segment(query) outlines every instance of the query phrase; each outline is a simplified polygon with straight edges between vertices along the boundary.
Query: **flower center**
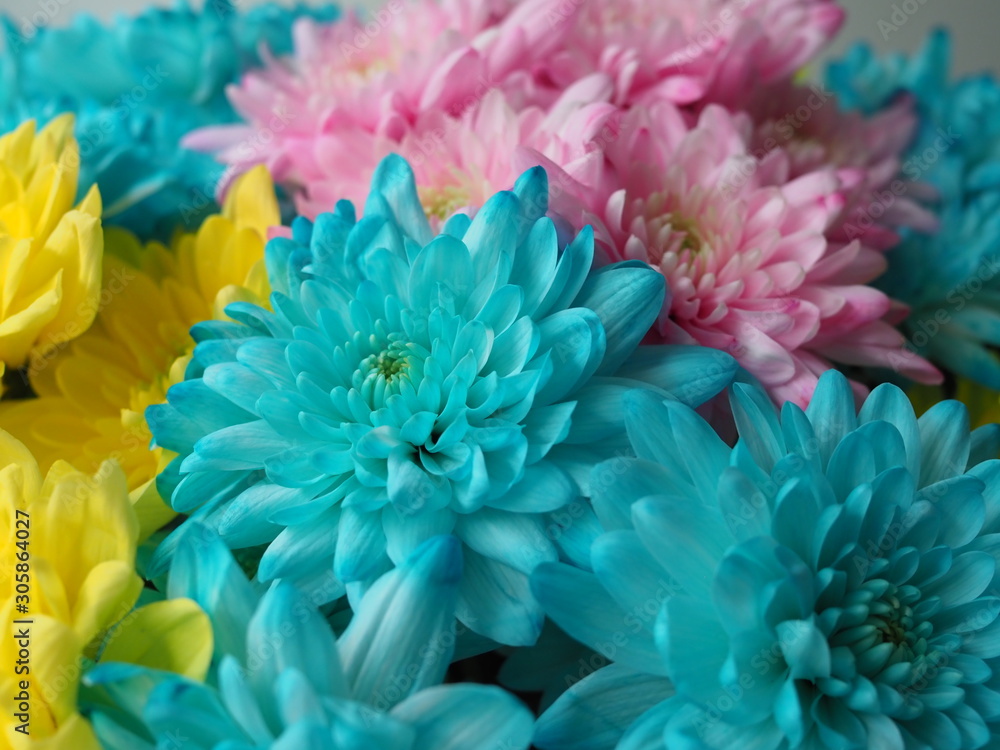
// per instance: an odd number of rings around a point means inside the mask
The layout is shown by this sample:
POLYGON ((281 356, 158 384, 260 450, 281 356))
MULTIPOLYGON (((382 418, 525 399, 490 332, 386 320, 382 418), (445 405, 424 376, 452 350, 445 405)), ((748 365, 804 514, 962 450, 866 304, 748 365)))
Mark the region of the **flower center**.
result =
POLYGON ((439 187, 418 187, 418 194, 422 205, 428 216, 441 220, 449 218, 457 211, 470 203, 470 192, 467 188, 456 185, 447 185, 439 187))
POLYGON ((651 257, 651 262, 659 264, 664 256, 673 255, 679 258, 699 256, 711 246, 698 218, 692 218, 678 205, 675 197, 665 192, 652 195, 645 206, 645 221, 651 257))
POLYGON ((420 345, 406 340, 399 333, 390 333, 379 347, 378 337, 373 337, 371 353, 361 360, 354 375, 352 385, 361 395, 371 408, 380 408, 389 396, 400 392, 403 382, 419 383, 423 376, 423 362, 431 354, 420 345))

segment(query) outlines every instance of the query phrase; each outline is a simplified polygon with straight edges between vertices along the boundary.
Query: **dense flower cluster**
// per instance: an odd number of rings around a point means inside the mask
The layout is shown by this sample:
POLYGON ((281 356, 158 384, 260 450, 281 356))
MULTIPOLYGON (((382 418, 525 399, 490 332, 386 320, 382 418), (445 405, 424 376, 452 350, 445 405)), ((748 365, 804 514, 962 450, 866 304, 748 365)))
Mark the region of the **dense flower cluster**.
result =
POLYGON ((950 74, 950 40, 943 31, 931 35, 922 51, 909 60, 897 55, 880 61, 867 47, 858 46, 828 73, 831 86, 842 95, 844 104, 865 111, 880 111, 902 96, 912 97, 920 113, 921 126, 908 151, 901 178, 904 190, 927 201, 941 217, 941 232, 907 231, 902 242, 888 254, 889 269, 878 285, 914 309, 903 325, 914 351, 924 355, 943 368, 995 390, 1000 389, 1000 362, 994 349, 1000 344, 1000 191, 1000 85, 990 75, 971 76, 952 82, 950 74))
POLYGON ((181 3, 105 23, 89 17, 0 16, 0 613, 13 628, 0 643, 0 750, 529 750, 979 750, 1000 738, 1000 395, 1000 225, 1000 86, 988 75, 951 82, 943 31, 912 59, 856 48, 813 84, 811 65, 845 20, 837 0, 391 0, 366 14, 210 0, 196 9, 181 3))
POLYGON ((860 231, 853 224, 868 207, 868 197, 891 184, 915 121, 902 104, 872 121, 838 114, 836 103, 793 81, 794 74, 841 24, 842 10, 825 1, 745 0, 663 4, 537 0, 485 3, 474 0, 392 2, 366 25, 357 20, 329 27, 308 26, 294 55, 248 75, 230 97, 247 124, 199 131, 186 141, 194 147, 219 150, 219 157, 239 170, 264 161, 280 183, 297 193, 300 212, 313 218, 340 197, 360 200, 377 162, 393 150, 414 161, 426 212, 444 219, 455 210, 477 206, 496 190, 509 188, 523 167, 543 163, 560 189, 553 205, 572 222, 593 224, 599 245, 615 259, 640 259, 660 268, 671 287, 656 334, 669 343, 697 343, 727 351, 764 384, 777 402, 807 403, 817 378, 832 363, 889 368, 923 383, 940 382, 940 373, 922 358, 903 351, 904 338, 893 328, 901 310, 871 283, 885 268, 884 251, 895 242, 894 226, 933 227, 933 219, 906 198, 860 231), (241 145, 281 107, 305 113, 263 153, 250 153, 241 145))
POLYGON ((119 16, 109 25, 87 15, 75 15, 67 29, 15 15, 0 15, 0 34, 6 53, 0 56, 0 133, 31 117, 44 122, 66 111, 76 114, 75 133, 80 145, 81 194, 92 185, 98 185, 104 200, 104 223, 123 226, 145 238, 168 240, 177 224, 192 229, 216 209, 212 192, 223 170, 210 158, 179 146, 181 138, 193 128, 235 120, 235 114, 225 96, 225 87, 268 54, 285 54, 292 49, 292 24, 304 16, 328 23, 338 15, 334 6, 283 8, 269 3, 242 13, 231 0, 211 0, 195 11, 183 0, 173 9, 151 9, 134 18, 119 16))

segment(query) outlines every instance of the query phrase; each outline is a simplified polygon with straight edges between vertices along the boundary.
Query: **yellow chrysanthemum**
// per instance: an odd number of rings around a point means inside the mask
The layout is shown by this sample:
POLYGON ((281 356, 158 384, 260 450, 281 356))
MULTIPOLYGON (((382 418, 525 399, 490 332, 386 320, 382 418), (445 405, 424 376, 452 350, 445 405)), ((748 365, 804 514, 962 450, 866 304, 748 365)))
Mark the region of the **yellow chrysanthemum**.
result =
POLYGON ((148 405, 164 402, 167 387, 181 380, 193 346, 188 329, 198 321, 224 317, 223 307, 236 300, 266 301, 269 290, 263 258, 267 229, 281 223, 271 178, 262 166, 244 175, 231 190, 222 214, 208 217, 196 233, 179 235, 169 248, 154 242, 144 247, 131 235, 119 229, 108 229, 101 308, 90 330, 48 359, 34 362, 29 374, 39 399, 0 404, 0 426, 25 442, 44 468, 60 457, 88 472, 111 457, 123 466, 140 521, 143 537, 168 521, 174 513, 156 496, 154 477, 172 457, 159 450, 149 451, 151 435, 143 416, 148 405))
POLYGON ((121 469, 109 460, 92 477, 59 460, 53 464, 45 477, 28 449, 7 433, 0 430, 0 497, 4 498, 0 518, 0 616, 10 629, 0 641, 0 659, 8 667, 0 672, 0 685, 3 731, 0 735, 0 750, 99 750, 100 746, 87 721, 76 710, 80 677, 92 661, 122 661, 176 672, 197 680, 203 679, 211 661, 213 640, 209 618, 191 599, 166 600, 133 610, 144 583, 134 570, 139 525, 121 469), (16 729, 26 725, 27 734, 16 729))
POLYGON ((92 659, 106 630, 130 612, 142 588, 142 580, 134 571, 138 526, 122 472, 113 462, 104 463, 94 476, 85 475, 64 462, 55 462, 45 477, 29 451, 7 433, 0 431, 0 497, 4 497, 0 518, 0 618, 10 629, 0 641, 0 659, 8 667, 0 672, 5 748, 38 747, 83 750, 100 748, 87 723, 79 717, 76 706, 77 688, 85 657, 92 659), (31 728, 28 739, 15 728, 25 720, 31 728), (26 669, 18 674, 15 668, 21 661, 26 669), (26 701, 17 700, 19 694, 28 696, 26 701))
MULTIPOLYGON (((957 383, 954 398, 962 402, 969 408, 970 426, 974 429, 989 423, 1000 423, 1000 393, 966 379, 960 379, 957 383)), ((917 414, 921 414, 933 405, 945 398, 942 388, 935 386, 918 386, 910 387, 907 392, 917 414)))
POLYGON ((103 237, 100 219, 102 206, 97 188, 93 186, 79 205, 74 208, 79 168, 78 146, 72 134, 74 119, 66 114, 54 120, 36 135, 35 121, 28 121, 0 139, 0 350, 0 360, 12 367, 22 367, 29 359, 46 353, 85 332, 96 315, 100 290, 103 237))

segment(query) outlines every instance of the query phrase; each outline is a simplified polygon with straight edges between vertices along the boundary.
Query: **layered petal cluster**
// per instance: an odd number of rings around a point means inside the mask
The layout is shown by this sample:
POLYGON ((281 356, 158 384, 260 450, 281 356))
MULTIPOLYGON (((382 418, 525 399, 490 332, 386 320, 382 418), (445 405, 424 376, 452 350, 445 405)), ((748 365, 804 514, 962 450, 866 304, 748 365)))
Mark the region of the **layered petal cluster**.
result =
POLYGON ((532 718, 526 707, 497 687, 468 684, 440 686, 456 645, 454 612, 462 564, 460 545, 454 537, 436 536, 417 547, 398 568, 380 577, 360 601, 348 628, 338 639, 310 597, 283 581, 259 596, 216 533, 197 524, 187 529, 170 572, 168 596, 193 598, 209 615, 216 635, 213 667, 205 685, 166 671, 109 663, 90 670, 85 682, 103 696, 92 720, 106 750, 153 750, 183 738, 184 746, 200 750, 257 748, 327 750, 462 750, 527 749, 531 738, 532 718))
POLYGON ((0 16, 0 35, 6 36, 6 54, 0 56, 0 133, 29 117, 47 120, 62 112, 75 112, 81 159, 81 191, 97 183, 104 198, 104 223, 125 226, 145 239, 155 236, 166 241, 178 224, 192 231, 215 207, 213 193, 222 170, 210 157, 179 147, 179 141, 189 130, 236 119, 223 90, 248 68, 259 63, 262 49, 284 54, 291 50, 293 20, 305 17, 331 22, 338 14, 330 4, 319 8, 263 6, 244 12, 228 0, 216 0, 195 11, 183 0, 172 10, 150 9, 135 17, 118 16, 109 25, 85 14, 75 14, 69 27, 43 25, 37 29, 25 16, 0 16))
MULTIPOLYGON (((421 203, 436 228, 457 211, 472 211, 498 191, 511 188, 523 168, 545 163, 551 176, 564 177, 565 185, 598 181, 605 164, 600 144, 612 138, 621 111, 608 101, 614 89, 609 78, 599 74, 583 79, 563 92, 549 108, 531 106, 518 110, 515 101, 494 88, 456 117, 437 110, 420 114, 410 128, 398 139, 358 130, 349 136, 340 131, 317 138, 315 154, 303 159, 303 185, 297 204, 301 214, 312 219, 342 198, 360 203, 365 199, 373 172, 384 157, 395 152, 406 158, 415 170, 421 203)), ((553 207, 571 221, 579 219, 581 204, 565 189, 553 195, 553 207)))
POLYGON ((879 60, 868 47, 858 46, 828 71, 828 82, 846 105, 867 112, 880 112, 904 95, 914 99, 921 124, 910 145, 902 170, 909 195, 927 200, 940 219, 940 232, 905 231, 902 243, 888 254, 889 267, 877 285, 910 306, 913 314, 902 324, 912 349, 947 370, 996 390, 1000 389, 1000 362, 994 349, 1000 342, 1000 291, 997 261, 1000 245, 1000 87, 992 76, 980 75, 953 81, 950 75, 950 42, 945 32, 935 32, 920 53, 909 59, 898 55, 879 60), (935 189, 930 195, 919 185, 925 182, 935 189))
POLYGON ((615 80, 615 103, 625 106, 665 101, 697 109, 709 101, 740 109, 759 87, 793 76, 835 35, 844 20, 844 9, 833 0, 668 0, 653 4, 643 0, 569 0, 547 14, 548 23, 566 36, 558 51, 545 62, 544 77, 560 89, 593 72, 603 72, 615 80))
MULTIPOLYGON (((460 586, 458 616, 474 630, 506 644, 528 644, 536 640, 543 616, 529 594, 527 575, 537 563, 559 557, 547 516, 585 496, 591 463, 625 447, 620 399, 628 389, 641 386, 697 406, 726 386, 737 367, 729 355, 700 347, 638 346, 663 304, 663 277, 643 263, 622 263, 592 271, 593 237, 590 230, 564 238, 547 214, 547 180, 541 167, 526 172, 511 191, 494 195, 473 219, 458 213, 434 237, 407 162, 393 155, 379 167, 361 220, 347 201, 312 222, 296 219, 290 237, 271 240, 266 255, 273 311, 240 302, 225 309, 236 322, 205 322, 192 329, 198 343, 185 381, 169 389, 168 404, 146 410, 157 446, 180 454, 157 479, 161 492, 178 511, 217 529, 233 549, 267 545, 257 575, 265 581, 281 578, 305 581, 333 570, 352 598, 429 536, 453 532, 464 542, 465 576, 460 586)), ((578 503, 579 520, 563 540, 585 533, 594 514, 578 503)), ((157 551, 159 566, 169 559, 178 537, 176 533, 157 551)))
POLYGON ((30 746, 16 727, 24 722, 20 705, 21 680, 28 681, 29 731, 31 741, 59 750, 98 750, 99 744, 77 708, 77 690, 85 659, 94 656, 105 632, 130 612, 144 584, 134 570, 138 527, 121 471, 113 462, 104 463, 93 476, 77 471, 64 462, 55 463, 44 475, 28 450, 7 433, 0 431, 0 540, 0 614, 11 629, 0 642, 0 655, 10 667, 0 677, 3 710, 1 747, 10 748, 30 746), (25 659, 22 648, 26 649, 28 671, 14 672, 18 659, 25 659), (17 627, 28 632, 27 640, 15 638, 17 627))
POLYGON ((13 368, 23 367, 32 357, 43 356, 83 333, 92 323, 99 304, 103 243, 100 195, 95 187, 88 188, 82 201, 74 207, 79 171, 79 149, 72 135, 73 117, 62 115, 39 132, 31 119, 0 139, 0 273, 4 282, 0 298, 0 361, 13 368))
MULTIPOLYGON (((511 139, 524 146, 545 116, 556 117, 567 91, 598 74, 608 82, 605 100, 619 107, 664 99, 694 108, 712 100, 736 107, 754 87, 791 75, 839 28, 843 11, 830 0, 715 0, 700 3, 580 2, 553 0, 395 0, 364 20, 351 17, 333 26, 303 23, 297 29, 293 56, 270 60, 264 69, 250 72, 229 95, 246 125, 204 129, 186 139, 191 147, 213 151, 237 172, 264 161, 278 180, 304 194, 298 210, 313 219, 329 194, 359 201, 376 162, 393 150, 407 155, 414 144, 440 170, 453 170, 452 183, 465 165, 456 164, 448 142, 463 141, 484 154, 469 181, 481 181, 481 170, 510 170, 511 139), (498 124, 498 107, 483 104, 487 95, 501 100, 521 122, 493 140, 466 134, 470 112, 485 110, 485 117, 498 124), (274 136, 263 146, 255 136, 263 128, 274 136), (540 110, 534 115, 522 115, 526 109, 540 110)), ((509 181, 490 184, 491 191, 510 188, 509 181)))
POLYGON ((823 375, 807 411, 786 402, 779 417, 761 388, 734 384, 730 398, 741 438, 732 449, 689 407, 638 391, 626 399, 626 423, 636 458, 596 467, 592 483, 594 507, 606 531, 592 546, 592 572, 557 563, 539 566, 531 583, 548 614, 569 633, 616 662, 571 687, 540 720, 534 743, 545 750, 584 746, 594 748, 804 748, 969 749, 990 746, 997 729, 998 615, 996 545, 1000 519, 1000 428, 993 424, 970 433, 966 407, 955 401, 939 402, 918 419, 902 391, 890 384, 876 388, 856 414, 852 390, 843 375, 833 370, 823 375))
MULTIPOLYGON (((559 4, 559 0, 393 0, 367 18, 349 15, 337 24, 300 23, 295 29, 295 54, 284 59, 269 59, 267 67, 247 73, 239 86, 230 90, 230 99, 246 124, 207 128, 186 138, 190 147, 218 152, 218 158, 238 172, 264 162, 280 184, 305 190, 311 198, 300 203, 299 212, 311 218, 331 204, 323 202, 327 195, 362 202, 375 165, 394 150, 410 156, 403 141, 421 144, 432 159, 466 128, 458 121, 476 109, 490 92, 509 97, 513 111, 556 100, 561 91, 537 82, 545 75, 534 71, 557 49, 562 36, 545 19, 559 4), (256 136, 264 128, 271 135, 265 142, 256 136)), ((489 170, 488 160, 503 160, 509 170, 510 153, 488 139, 477 148, 488 157, 472 171, 489 170)), ((491 186, 487 194, 510 187, 512 180, 491 186)), ((517 133, 507 131, 502 141, 509 141, 517 133)))
POLYGON ((662 340, 677 343, 694 342, 729 352, 766 386, 775 401, 807 404, 818 378, 832 363, 892 367, 917 380, 937 383, 941 375, 928 363, 903 349, 904 339, 884 318, 894 316, 890 298, 868 285, 885 267, 881 253, 857 240, 837 239, 844 209, 857 184, 850 171, 823 160, 813 165, 775 142, 769 150, 755 147, 754 122, 745 114, 734 115, 715 105, 707 107, 692 126, 682 112, 666 102, 632 109, 621 121, 618 137, 605 149, 612 166, 601 185, 578 189, 578 197, 605 222, 613 255, 648 262, 664 274, 671 292, 657 331, 662 340))
POLYGON ((144 534, 155 530, 173 515, 156 496, 153 479, 172 457, 149 447, 151 436, 144 417, 146 406, 163 402, 169 384, 181 381, 194 344, 189 333, 190 326, 207 319, 225 319, 224 306, 236 300, 263 302, 270 291, 262 259, 268 229, 281 223, 271 179, 262 167, 242 176, 230 193, 222 213, 206 219, 196 233, 176 234, 171 248, 154 241, 143 247, 135 237, 120 229, 108 231, 103 287, 99 291, 99 312, 92 327, 85 334, 47 357, 34 359, 27 375, 39 398, 0 403, 0 425, 28 445, 44 469, 60 458, 89 473, 111 457, 125 470, 129 491, 145 500, 138 506, 144 534))

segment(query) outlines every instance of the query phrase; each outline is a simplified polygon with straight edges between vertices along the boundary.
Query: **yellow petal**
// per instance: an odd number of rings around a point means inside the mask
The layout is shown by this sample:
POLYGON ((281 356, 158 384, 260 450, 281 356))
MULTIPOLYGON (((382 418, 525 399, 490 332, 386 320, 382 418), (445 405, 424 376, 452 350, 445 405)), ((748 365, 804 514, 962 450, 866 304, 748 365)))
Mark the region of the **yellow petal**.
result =
POLYGON ((203 681, 210 665, 213 649, 213 634, 209 618, 194 601, 187 599, 172 599, 147 605, 132 613, 110 636, 101 656, 101 662, 124 662, 180 674, 197 681, 203 681))
POLYGON ((140 544, 178 515, 160 496, 156 489, 155 477, 146 482, 131 492, 133 507, 139 522, 140 530, 138 540, 140 544))
POLYGON ((82 643, 89 644, 112 625, 126 617, 134 606, 143 587, 142 579, 134 571, 133 564, 120 561, 109 561, 95 566, 86 578, 79 592, 73 614, 73 629, 82 643))
POLYGON ((265 166, 259 165, 239 177, 227 194, 223 209, 223 216, 235 223, 238 229, 248 228, 253 230, 263 238, 267 237, 268 228, 281 225, 279 208, 272 179, 265 166))

